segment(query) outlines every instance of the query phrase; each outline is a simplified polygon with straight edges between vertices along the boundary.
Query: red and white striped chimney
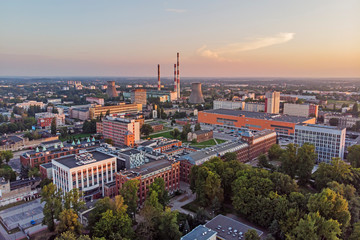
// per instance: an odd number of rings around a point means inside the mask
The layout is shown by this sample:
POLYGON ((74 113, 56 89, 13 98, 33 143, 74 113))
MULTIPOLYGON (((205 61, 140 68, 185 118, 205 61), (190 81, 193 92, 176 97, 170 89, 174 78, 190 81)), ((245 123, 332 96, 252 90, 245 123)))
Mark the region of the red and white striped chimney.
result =
POLYGON ((179 100, 180 96, 180 81, 179 66, 179 53, 177 53, 177 97, 179 100))
POLYGON ((158 64, 158 89, 160 92, 161 88, 160 74, 160 64, 158 64))
POLYGON ((176 99, 177 97, 177 77, 176 72, 177 74, 176 68, 176 64, 174 64, 174 92, 176 92, 176 99))

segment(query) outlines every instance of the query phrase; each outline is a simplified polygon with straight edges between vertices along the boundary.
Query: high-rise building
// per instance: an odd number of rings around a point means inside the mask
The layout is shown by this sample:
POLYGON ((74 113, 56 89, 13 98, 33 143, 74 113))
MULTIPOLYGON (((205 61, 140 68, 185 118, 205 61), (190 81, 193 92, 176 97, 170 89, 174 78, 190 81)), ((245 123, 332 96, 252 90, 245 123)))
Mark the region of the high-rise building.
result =
POLYGON ((300 124, 295 126, 294 143, 299 145, 301 147, 305 143, 309 143, 315 145, 315 150, 318 156, 317 162, 324 162, 329 163, 334 157, 338 157, 343 159, 344 155, 345 148, 345 144, 346 128, 341 128, 329 126, 320 125, 312 124, 300 124))
POLYGON ((109 81, 106 83, 108 83, 106 92, 109 97, 112 98, 116 97, 118 96, 115 85, 115 81, 109 81))
POLYGON ((134 119, 109 117, 107 117, 101 122, 97 122, 97 132, 103 135, 105 139, 112 139, 115 145, 119 145, 134 146, 134 144, 140 140, 140 123, 134 119))
POLYGON ((131 102, 134 103, 138 104, 142 104, 143 107, 146 106, 147 102, 147 98, 146 89, 133 89, 131 93, 131 102))
POLYGON ((265 112, 270 113, 278 114, 279 113, 280 101, 280 92, 267 92, 265 95, 265 112))

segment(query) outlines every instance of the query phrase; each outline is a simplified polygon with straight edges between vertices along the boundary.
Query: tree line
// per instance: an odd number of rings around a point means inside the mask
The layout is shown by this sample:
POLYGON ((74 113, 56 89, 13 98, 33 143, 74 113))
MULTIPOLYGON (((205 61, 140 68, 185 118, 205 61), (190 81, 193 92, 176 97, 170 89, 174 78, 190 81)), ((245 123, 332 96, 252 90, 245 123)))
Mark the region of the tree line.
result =
MULTIPOLYGON (((190 175, 190 186, 192 191, 196 193, 196 201, 200 206, 207 207, 216 213, 223 210, 224 206, 229 205, 239 214, 254 223, 267 229, 271 233, 266 239, 360 239, 360 220, 359 216, 360 210, 360 169, 351 167, 340 159, 334 159, 331 164, 321 163, 315 174, 310 174, 316 158, 314 148, 310 145, 305 145, 300 148, 295 145, 290 145, 284 150, 278 147, 273 147, 269 154, 269 158, 280 160, 282 165, 278 168, 274 166, 270 168, 255 168, 234 160, 234 156, 228 155, 227 160, 223 161, 216 156, 200 166, 193 166, 190 175), (314 182, 314 189, 310 184, 314 182)), ((265 157, 266 164, 270 164, 266 156, 265 157)))

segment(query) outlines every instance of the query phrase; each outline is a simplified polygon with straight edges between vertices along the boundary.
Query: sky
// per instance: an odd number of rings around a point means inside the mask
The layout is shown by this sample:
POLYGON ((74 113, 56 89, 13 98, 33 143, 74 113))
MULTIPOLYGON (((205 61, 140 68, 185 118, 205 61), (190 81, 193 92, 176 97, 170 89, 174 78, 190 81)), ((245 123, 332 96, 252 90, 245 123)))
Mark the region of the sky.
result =
POLYGON ((129 1, 109 0, 56 0, 12 1, 1 0, 0 5, 0 76, 104 76, 153 77, 157 76, 157 64, 161 64, 161 76, 166 77, 173 77, 173 65, 176 61, 176 53, 180 51, 180 75, 184 77, 360 77, 360 0, 184 0, 180 1, 134 0, 129 1))

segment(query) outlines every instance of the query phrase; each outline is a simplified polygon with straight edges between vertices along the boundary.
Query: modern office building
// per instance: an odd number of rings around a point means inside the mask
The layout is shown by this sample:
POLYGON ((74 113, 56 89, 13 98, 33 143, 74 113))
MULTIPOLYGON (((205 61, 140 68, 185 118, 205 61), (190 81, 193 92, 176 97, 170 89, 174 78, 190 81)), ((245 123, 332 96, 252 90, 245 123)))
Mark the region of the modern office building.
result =
POLYGON ((143 107, 146 106, 147 102, 147 98, 146 89, 135 89, 131 91, 131 103, 136 104, 142 104, 143 107))
POLYGON ((295 126, 295 134, 294 143, 299 145, 301 147, 305 143, 309 143, 315 145, 315 150, 318 156, 317 158, 317 162, 324 162, 329 163, 334 157, 338 157, 343 159, 344 155, 345 147, 346 128, 341 128, 329 126, 310 124, 300 124, 295 126))
POLYGON ((284 109, 283 114, 285 114, 293 116, 312 117, 318 117, 318 105, 312 104, 298 104, 288 103, 284 103, 284 109))
POLYGON ((140 104, 126 104, 122 102, 123 103, 119 103, 119 105, 104 106, 99 105, 92 107, 89 109, 89 113, 90 119, 96 119, 96 118, 101 116, 101 113, 104 117, 107 113, 114 114, 119 114, 136 113, 140 112, 142 109, 142 105, 140 104))
POLYGON ((278 114, 279 113, 280 103, 280 92, 267 92, 265 95, 265 112, 274 114, 278 114))
POLYGON ((288 115, 271 114, 262 112, 251 112, 239 110, 215 109, 217 110, 210 110, 202 111, 198 113, 198 122, 206 124, 222 126, 229 128, 247 128, 251 130, 261 130, 268 129, 273 130, 282 135, 290 135, 294 134, 295 124, 306 123, 315 124, 315 118, 307 117, 288 116, 288 115))
POLYGON ((134 119, 123 118, 117 117, 111 117, 107 116, 109 117, 104 118, 102 122, 97 122, 97 132, 103 135, 105 139, 112 139, 115 145, 119 145, 134 146, 140 139, 140 123, 134 119))
POLYGON ((76 188, 83 192, 85 196, 93 193, 100 192, 103 197, 104 195, 104 185, 115 181, 115 173, 117 168, 116 163, 116 157, 97 151, 81 151, 79 154, 71 155, 55 159, 52 160, 53 178, 53 182, 57 187, 58 189, 62 189, 63 193, 68 192, 73 189, 76 188))

